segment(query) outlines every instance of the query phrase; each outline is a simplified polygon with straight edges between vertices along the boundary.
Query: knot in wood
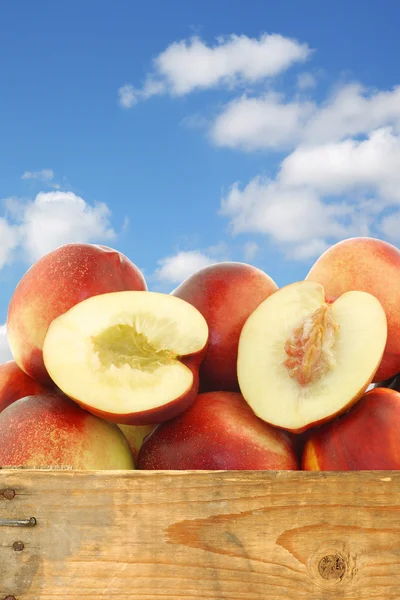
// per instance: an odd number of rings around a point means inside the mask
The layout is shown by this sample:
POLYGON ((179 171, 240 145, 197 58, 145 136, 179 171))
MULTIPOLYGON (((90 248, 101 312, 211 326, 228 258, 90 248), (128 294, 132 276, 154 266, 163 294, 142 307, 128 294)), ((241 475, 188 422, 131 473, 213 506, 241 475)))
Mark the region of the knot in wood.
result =
POLYGON ((14 542, 13 547, 14 551, 18 551, 19 552, 23 550, 24 550, 24 546, 23 542, 19 541, 15 541, 17 542, 14 542))
POLYGON ((337 554, 329 554, 322 557, 318 565, 318 571, 321 577, 325 580, 341 580, 346 572, 346 562, 343 557, 337 554))
POLYGON ((15 491, 12 489, 8 488, 4 490, 3 493, 4 498, 8 500, 12 500, 15 496, 15 491))

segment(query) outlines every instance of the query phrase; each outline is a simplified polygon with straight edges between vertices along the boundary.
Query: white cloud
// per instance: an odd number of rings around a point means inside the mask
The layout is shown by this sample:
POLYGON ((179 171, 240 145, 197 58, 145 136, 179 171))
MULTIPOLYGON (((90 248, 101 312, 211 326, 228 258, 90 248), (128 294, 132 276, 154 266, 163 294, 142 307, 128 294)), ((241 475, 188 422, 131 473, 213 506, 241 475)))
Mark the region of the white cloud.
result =
POLYGON ((366 140, 358 141, 351 139, 340 142, 334 142, 317 146, 301 146, 285 159, 282 164, 279 179, 287 186, 306 186, 322 194, 333 194, 338 195, 356 190, 371 189, 377 192, 380 198, 389 202, 400 202, 400 137, 394 134, 390 128, 383 128, 372 132, 366 140))
POLYGON ((400 211, 387 215, 386 210, 400 205, 400 138, 389 128, 383 128, 372 132, 366 140, 349 140, 316 146, 300 146, 282 162, 281 167, 275 179, 256 177, 243 187, 235 183, 221 202, 221 213, 229 218, 232 234, 247 233, 265 234, 283 249, 289 257, 301 260, 317 256, 332 242, 348 237, 360 235, 372 235, 380 232, 393 240, 400 240, 400 211))
POLYGON ((45 183, 56 189, 60 189, 60 185, 56 183, 52 183, 55 175, 53 169, 44 169, 40 171, 25 171, 21 177, 22 180, 35 180, 40 182, 45 183))
POLYGON ((249 151, 269 148, 274 149, 291 148, 295 140, 299 139, 304 128, 306 122, 315 110, 315 105, 310 102, 283 102, 282 96, 275 93, 268 93, 264 96, 256 98, 244 96, 229 103, 225 109, 215 120, 210 131, 211 139, 216 145, 243 149, 249 151))
POLYGON ((134 88, 131 84, 127 84, 120 87, 118 91, 119 103, 125 108, 131 108, 137 101, 136 93, 134 88))
POLYGON ((13 252, 18 245, 19 239, 18 231, 15 227, 8 223, 6 219, 0 217, 0 269, 6 264, 12 260, 13 252))
POLYGON ((116 235, 109 222, 111 212, 103 202, 92 206, 87 203, 80 197, 71 192, 59 192, 39 193, 32 203, 23 206, 23 222, 20 227, 23 246, 31 260, 36 260, 48 252, 66 243, 75 242, 91 242, 99 240, 112 240, 116 235))
POLYGON ((397 211, 385 216, 382 220, 379 226, 380 232, 385 236, 393 243, 400 243, 400 211, 397 211))
POLYGON ((231 87, 241 84, 254 83, 278 75, 296 63, 305 61, 312 53, 308 46, 297 41, 277 34, 263 34, 257 39, 242 35, 231 35, 227 37, 220 37, 215 45, 209 46, 198 37, 172 43, 152 61, 154 69, 146 78, 142 88, 136 88, 129 84, 121 87, 119 91, 120 103, 129 109, 140 99, 146 99, 152 96, 167 93, 173 96, 181 96, 199 90, 223 85, 231 87))
POLYGON ((306 72, 302 72, 304 73, 300 73, 297 77, 297 86, 299 90, 307 90, 311 89, 315 87, 317 83, 316 79, 312 73, 306 72))
POLYGON ((400 133, 400 85, 389 91, 370 91, 357 83, 341 86, 321 105, 300 99, 288 101, 281 95, 271 93, 257 97, 243 96, 227 104, 224 109, 215 119, 210 130, 211 139, 217 146, 236 147, 249 151, 261 149, 273 149, 292 148, 299 143, 316 144, 342 140, 354 136, 364 136, 375 129, 392 125, 395 132, 400 133))
POLYGON ((335 236, 340 236, 346 233, 345 228, 331 218, 336 211, 336 207, 322 204, 317 194, 312 190, 301 188, 289 188, 276 182, 256 176, 242 190, 237 183, 232 186, 228 194, 222 201, 221 214, 231 217, 231 226, 234 234, 243 233, 263 233, 272 236, 275 242, 281 243, 306 242, 311 238, 328 235, 335 236))
POLYGON ((25 180, 30 179, 34 179, 42 181, 51 181, 54 177, 54 173, 52 169, 42 169, 44 170, 34 172, 28 171, 24 172, 22 176, 21 175, 21 179, 25 180))
POLYGON ((364 135, 377 128, 393 125, 395 131, 400 132, 400 85, 389 91, 371 91, 356 82, 339 88, 328 100, 325 104, 321 105, 307 124, 302 137, 303 142, 316 144, 328 141, 339 140, 352 136, 364 135))
POLYGON ((0 325, 0 365, 8 361, 13 360, 13 357, 9 345, 7 336, 6 324, 0 325))
POLYGON ((251 241, 244 244, 244 248, 243 249, 244 253, 244 257, 247 262, 252 261, 258 253, 259 251, 259 247, 257 243, 253 241, 251 241))
POLYGON ((305 260, 312 259, 321 255, 329 246, 323 239, 319 238, 314 238, 304 243, 300 244, 288 249, 287 253, 287 257, 293 260, 305 260))
POLYGON ((159 266, 154 275, 157 280, 170 283, 179 283, 198 270, 216 262, 216 260, 205 254, 197 250, 195 251, 183 251, 179 252, 175 255, 164 258, 158 261, 159 266))
POLYGON ((117 236, 110 224, 110 211, 106 204, 99 203, 92 206, 72 192, 53 191, 39 193, 32 202, 23 202, 15 198, 9 198, 4 201, 9 220, 0 217, 0 268, 12 259, 13 253, 21 249, 27 261, 34 262, 47 253, 64 244, 73 242, 94 243, 113 239, 117 236))
MULTIPOLYGON (((199 90, 223 86, 233 89, 244 88, 240 94, 224 106, 222 111, 212 120, 196 115, 183 121, 190 125, 205 128, 214 145, 247 151, 270 150, 291 152, 282 161, 275 177, 256 177, 244 185, 235 182, 221 201, 221 213, 228 218, 232 234, 264 234, 279 246, 290 259, 308 260, 322 253, 331 243, 349 236, 362 235, 383 235, 395 242, 400 239, 400 132, 400 85, 388 90, 369 89, 356 82, 337 85, 321 103, 309 98, 317 83, 316 77, 306 70, 295 74, 294 96, 290 97, 278 93, 265 85, 266 80, 309 58, 311 51, 307 45, 278 35, 265 35, 252 39, 242 35, 219 39, 214 46, 207 45, 197 37, 172 44, 154 60, 154 69, 147 77, 142 88, 127 87, 130 105, 156 94, 180 96, 199 90), (255 96, 255 84, 264 83, 264 91, 255 96)), ((179 252, 161 262, 157 274, 159 280, 176 281, 183 279, 175 274, 192 260, 205 264, 213 258, 209 252, 179 252)), ((243 248, 243 254, 250 261, 258 251, 258 245, 250 240, 243 248)))

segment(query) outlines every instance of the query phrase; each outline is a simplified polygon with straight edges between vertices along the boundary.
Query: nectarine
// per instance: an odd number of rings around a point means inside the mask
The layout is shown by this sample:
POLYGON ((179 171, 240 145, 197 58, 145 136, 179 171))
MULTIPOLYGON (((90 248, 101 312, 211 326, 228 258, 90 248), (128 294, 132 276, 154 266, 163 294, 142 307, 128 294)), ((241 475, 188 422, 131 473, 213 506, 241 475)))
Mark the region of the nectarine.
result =
POLYGON ((145 438, 154 430, 157 425, 127 425, 119 424, 119 427, 124 434, 128 442, 136 462, 138 454, 141 447, 145 438))
POLYGON ((394 390, 385 388, 377 388, 367 392, 351 410, 337 419, 318 428, 310 434, 303 451, 302 466, 303 470, 322 471, 375 470, 400 470, 400 393, 394 390))
POLYGON ((138 425, 157 424, 182 412, 191 404, 197 394, 199 381, 198 370, 207 345, 208 333, 207 323, 201 313, 190 304, 171 295, 147 291, 121 291, 91 297, 77 304, 68 311, 53 320, 48 329, 43 346, 43 355, 46 368, 52 379, 63 392, 89 411, 117 424, 138 425))
POLYGON ((109 423, 89 413, 64 396, 57 394, 28 396, 13 403, 0 414, 0 466, 22 466, 35 468, 44 467, 59 467, 88 470, 135 469, 133 456, 128 443, 122 432, 115 424, 109 423))
POLYGON ((201 269, 189 277, 174 290, 172 294, 190 303, 198 309, 206 319, 209 329, 209 340, 207 352, 200 369, 200 391, 239 391, 236 369, 238 343, 241 330, 247 318, 260 303, 278 289, 277 284, 266 273, 255 267, 245 263, 231 262, 221 262, 201 269))
POLYGON ((21 279, 17 285, 10 301, 7 319, 7 333, 12 354, 19 367, 27 374, 38 381, 48 385, 51 381, 43 362, 42 347, 49 324, 57 317, 79 302, 89 297, 109 292, 128 290, 147 290, 146 283, 141 271, 125 256, 112 248, 90 244, 73 243, 62 246, 44 256, 34 263, 21 279))
POLYGON ((391 377, 400 371, 400 251, 394 246, 377 238, 359 237, 344 240, 332 246, 321 255, 312 267, 307 276, 306 280, 318 282, 323 285, 326 295, 332 300, 349 291, 363 291, 372 294, 381 302, 386 314, 388 326, 388 334, 386 348, 379 368, 374 377, 374 382, 378 382, 391 377))
POLYGON ((301 281, 283 287, 261 303, 247 320, 240 335, 237 368, 239 384, 243 396, 257 415, 272 425, 299 433, 344 411, 359 399, 368 387, 379 365, 386 344, 387 328, 385 312, 377 299, 369 293, 352 291, 343 294, 332 304, 326 304, 324 288, 320 284, 310 281, 301 281))
POLYGON ((298 461, 293 440, 286 432, 273 428, 257 418, 239 393, 231 392, 210 392, 198 395, 192 406, 179 416, 161 424, 145 440, 139 452, 137 464, 139 469, 150 470, 183 470, 187 469, 206 470, 293 470, 298 468, 298 461))
POLYGON ((50 393, 54 390, 54 386, 46 386, 36 381, 27 375, 22 371, 13 359, 0 365, 0 412, 14 402, 26 396, 50 393))

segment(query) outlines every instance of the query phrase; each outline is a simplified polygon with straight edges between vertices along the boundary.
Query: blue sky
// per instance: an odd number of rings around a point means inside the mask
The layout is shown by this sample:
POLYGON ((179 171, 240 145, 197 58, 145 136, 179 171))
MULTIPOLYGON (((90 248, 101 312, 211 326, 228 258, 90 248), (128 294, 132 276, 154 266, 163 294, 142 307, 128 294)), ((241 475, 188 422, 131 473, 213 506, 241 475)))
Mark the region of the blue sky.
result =
MULTIPOLYGON (((193 1, 71 0, 67 2, 4 0, 0 4, 0 284, 0 324, 5 322, 9 299, 20 277, 35 260, 55 247, 71 241, 104 243, 119 249, 144 270, 150 289, 169 291, 194 270, 219 259, 247 261, 265 270, 281 286, 304 277, 319 254, 335 241, 356 235, 373 235, 397 245, 400 237, 400 82, 398 73, 400 5, 396 0, 342 2, 245 0, 193 1)), ((4 325, 0 329, 0 359, 8 355, 4 325)))

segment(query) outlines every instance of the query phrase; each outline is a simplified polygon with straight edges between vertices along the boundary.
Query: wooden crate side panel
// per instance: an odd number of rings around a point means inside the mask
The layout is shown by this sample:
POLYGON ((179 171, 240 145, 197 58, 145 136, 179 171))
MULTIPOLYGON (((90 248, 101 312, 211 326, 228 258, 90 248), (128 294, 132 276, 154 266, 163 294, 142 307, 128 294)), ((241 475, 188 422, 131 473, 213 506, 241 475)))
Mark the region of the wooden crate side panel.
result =
POLYGON ((281 472, 95 472, 0 470, 0 519, 38 519, 35 527, 0 527, 0 599, 13 595, 18 600, 129 598, 133 600, 313 600, 338 599, 388 600, 400 598, 400 472, 321 473, 281 472), (15 490, 15 496, 9 499, 2 494, 5 489, 15 490))

